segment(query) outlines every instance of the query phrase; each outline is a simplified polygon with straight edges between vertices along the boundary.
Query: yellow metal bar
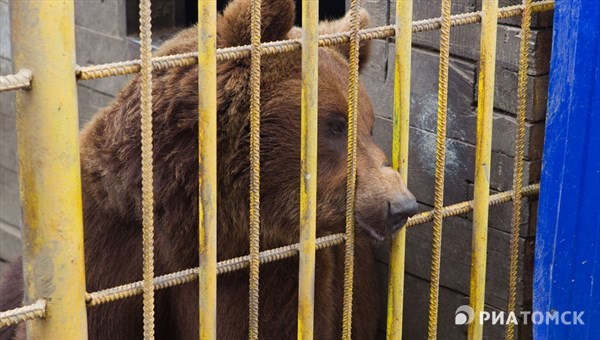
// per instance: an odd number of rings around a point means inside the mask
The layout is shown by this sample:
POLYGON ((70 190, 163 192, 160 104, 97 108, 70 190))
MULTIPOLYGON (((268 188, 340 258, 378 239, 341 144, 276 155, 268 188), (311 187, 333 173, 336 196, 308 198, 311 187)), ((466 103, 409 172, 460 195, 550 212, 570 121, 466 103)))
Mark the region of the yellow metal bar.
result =
MULTIPOLYGON (((396 24, 394 88, 393 136, 392 147, 392 167, 399 171, 406 184, 408 171, 409 137, 410 97, 411 63, 413 0, 396 1, 396 24)), ((389 279, 387 313, 387 328, 386 335, 387 339, 400 340, 402 335, 405 255, 406 225, 396 235, 392 241, 390 252, 389 268, 390 272, 389 279)))
POLYGON ((260 254, 260 102, 261 98, 260 94, 261 72, 261 0, 252 0, 251 5, 251 65, 250 76, 251 86, 250 109, 250 164, 249 231, 250 264, 249 283, 249 340, 258 340, 259 324, 259 276, 260 254))
POLYGON ((74 1, 38 1, 20 0, 11 3, 11 14, 14 61, 17 69, 28 68, 36 75, 32 91, 21 91, 17 93, 17 141, 24 244, 24 304, 31 304, 40 299, 46 300, 46 318, 27 321, 28 337, 36 339, 87 339, 87 322, 85 304, 85 283, 78 119, 76 83, 73 76, 75 69, 74 1))
POLYGON ((440 43, 440 54, 437 115, 436 148, 435 187, 434 198, 432 253, 431 280, 430 287, 428 326, 428 339, 437 339, 438 306, 441 258, 442 232, 444 184, 445 158, 446 124, 447 102, 450 38, 451 16, 451 0, 442 0, 442 9, 440 43))
POLYGON ((483 333, 483 325, 477 321, 480 314, 484 309, 486 274, 487 245, 490 177, 494 96, 495 67, 496 49, 498 0, 483 0, 482 7, 481 43, 478 89, 477 128, 473 221, 472 254, 470 286, 470 305, 476 317, 474 322, 469 324, 468 333, 468 339, 482 339, 483 333))
POLYGON ((217 4, 215 0, 200 0, 198 4, 198 63, 199 125, 199 339, 203 340, 216 339, 217 285, 217 113, 216 38, 217 4))
POLYGON ((352 324, 353 279, 354 271, 354 231, 355 223, 354 219, 355 203, 356 181, 356 165, 358 105, 359 57, 360 42, 359 35, 360 24, 359 23, 359 12, 360 4, 358 0, 352 0, 350 5, 351 21, 350 47, 349 64, 348 114, 347 153, 347 171, 346 214, 345 219, 346 225, 345 232, 346 236, 345 251, 344 276, 343 310, 342 340, 351 340, 352 324))
MULTIPOLYGON (((507 312, 514 312, 516 308, 519 241, 521 218, 521 206, 524 158, 525 125, 527 94, 527 73, 529 65, 529 46, 531 31, 530 26, 531 22, 532 0, 523 0, 524 9, 522 15, 519 68, 518 75, 518 79, 517 100, 518 104, 517 115, 517 125, 514 162, 513 187, 514 192, 513 201, 512 231, 510 247, 509 288, 507 312)), ((511 323, 507 323, 506 328, 506 340, 512 340, 515 338, 515 325, 511 323)))
POLYGON ((302 5, 302 83, 301 106, 301 172, 300 195, 300 238, 299 271, 298 320, 298 339, 312 340, 314 336, 314 305, 316 234, 317 174, 317 148, 318 144, 317 135, 318 109, 318 8, 319 4, 318 0, 303 0, 302 5))

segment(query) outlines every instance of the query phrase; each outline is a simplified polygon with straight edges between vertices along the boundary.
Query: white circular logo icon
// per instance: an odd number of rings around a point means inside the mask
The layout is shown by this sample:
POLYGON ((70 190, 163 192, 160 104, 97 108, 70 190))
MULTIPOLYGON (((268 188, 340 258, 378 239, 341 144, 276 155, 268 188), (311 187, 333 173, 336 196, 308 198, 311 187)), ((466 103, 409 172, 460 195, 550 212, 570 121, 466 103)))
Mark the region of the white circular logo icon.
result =
POLYGON ((463 305, 458 307, 455 313, 455 325, 464 325, 469 324, 473 321, 474 315, 473 309, 469 306, 467 305, 463 305))

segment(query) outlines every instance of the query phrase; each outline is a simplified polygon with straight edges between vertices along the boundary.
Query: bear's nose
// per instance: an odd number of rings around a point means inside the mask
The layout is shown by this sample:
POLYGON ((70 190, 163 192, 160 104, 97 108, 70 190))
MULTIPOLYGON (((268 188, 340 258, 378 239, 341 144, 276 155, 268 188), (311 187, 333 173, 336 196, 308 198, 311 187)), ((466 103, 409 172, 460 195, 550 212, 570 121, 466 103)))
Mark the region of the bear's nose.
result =
POLYGON ((388 216, 389 222, 393 229, 398 229, 404 225, 408 219, 410 217, 416 214, 418 210, 418 206, 416 200, 412 194, 404 195, 398 196, 392 201, 388 202, 389 210, 388 216))

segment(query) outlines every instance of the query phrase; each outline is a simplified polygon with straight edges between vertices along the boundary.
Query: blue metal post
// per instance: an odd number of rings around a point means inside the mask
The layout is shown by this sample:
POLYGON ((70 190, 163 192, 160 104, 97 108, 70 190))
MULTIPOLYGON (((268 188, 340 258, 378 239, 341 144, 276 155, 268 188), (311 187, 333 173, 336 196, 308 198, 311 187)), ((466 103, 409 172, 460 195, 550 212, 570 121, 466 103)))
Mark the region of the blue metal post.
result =
MULTIPOLYGON (((539 205, 535 258, 534 289, 534 311, 561 313, 567 311, 584 312, 581 316, 582 325, 568 325, 560 321, 534 325, 534 338, 539 339, 600 339, 600 0, 556 0, 548 108, 539 205)), ((569 317, 566 321, 574 321, 569 317)))

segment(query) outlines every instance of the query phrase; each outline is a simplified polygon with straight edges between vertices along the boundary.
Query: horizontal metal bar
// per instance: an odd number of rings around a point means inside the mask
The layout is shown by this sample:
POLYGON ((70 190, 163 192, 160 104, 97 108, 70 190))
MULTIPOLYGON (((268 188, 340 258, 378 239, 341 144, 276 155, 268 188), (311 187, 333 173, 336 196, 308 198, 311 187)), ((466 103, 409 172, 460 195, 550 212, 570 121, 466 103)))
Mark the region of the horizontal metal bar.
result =
POLYGON ((33 319, 38 318, 44 318, 46 314, 46 300, 41 299, 29 305, 24 306, 10 310, 2 312, 0 312, 0 328, 7 327, 24 321, 33 319))
POLYGON ((32 75, 32 71, 28 69, 22 69, 16 74, 8 75, 4 76, 0 76, 0 92, 11 91, 21 89, 29 89, 31 86, 32 75))
MULTIPOLYGON (((142 281, 136 282, 88 294, 86 298, 88 306, 95 306, 104 303, 140 294, 142 293, 142 281)), ((193 268, 182 271, 168 274, 154 278, 154 285, 155 289, 161 289, 193 281, 198 278, 198 268, 193 268)), ((276 261, 298 255, 299 243, 290 245, 260 252, 260 264, 276 261)), ((247 268, 250 260, 250 255, 243 256, 218 262, 217 273, 219 275, 247 268)), ((344 234, 335 234, 318 238, 316 242, 316 249, 321 249, 337 245, 344 241, 344 234)))
MULTIPOLYGON (((86 301, 88 306, 94 306, 132 296, 142 294, 142 281, 136 282, 91 293, 86 294, 86 301)), ((45 314, 45 302, 41 300, 33 304, 4 312, 0 312, 0 328, 34 318, 43 318, 45 314)), ((198 276, 198 268, 189 269, 156 277, 154 281, 154 289, 162 289, 182 284, 196 280, 198 276)), ((299 243, 260 252, 260 264, 276 261, 298 255, 299 243)), ((218 262, 218 275, 231 272, 247 268, 249 261, 249 255, 244 256, 218 262)), ((444 207, 442 211, 444 218, 460 215, 472 211, 473 201, 466 201, 460 203, 444 207)), ((316 240, 316 249, 322 249, 340 244, 344 241, 344 233, 321 237, 316 240)), ((430 222, 433 218, 433 211, 428 211, 416 215, 408 220, 406 227, 412 227, 430 222)), ((511 190, 495 194, 490 196, 490 205, 493 206, 511 201, 515 192, 511 190)), ((540 184, 532 184, 522 188, 522 197, 534 196, 539 193, 540 184)))
MULTIPOLYGON (((471 200, 444 207, 442 210, 442 214, 443 218, 455 216, 463 214, 473 210, 473 200, 471 200)), ((412 227, 433 221, 433 210, 424 212, 420 213, 410 218, 405 225, 407 227, 412 227)), ((492 206, 497 205, 511 201, 515 192, 511 190, 491 195, 489 198, 489 205, 492 206)), ((522 197, 526 197, 533 196, 539 193, 540 184, 532 184, 522 188, 522 197)))
MULTIPOLYGON (((140 69, 140 59, 120 62, 88 66, 77 68, 76 75, 79 80, 87 80, 138 73, 140 69)), ((197 52, 180 54, 153 58, 153 69, 162 70, 173 67, 181 67, 197 64, 197 52)), ((263 43, 260 50, 262 55, 270 55, 294 51, 301 48, 300 39, 285 40, 263 43)), ((222 48, 217 50, 217 62, 239 59, 250 56, 251 45, 222 48)), ((395 36, 395 25, 377 27, 359 30, 359 40, 381 39, 395 36)), ((318 46, 322 47, 349 43, 351 31, 320 36, 318 46)), ((481 22, 481 12, 471 12, 451 16, 451 26, 461 26, 481 22)), ((435 30, 441 28, 441 18, 433 18, 413 22, 411 30, 415 33, 435 30)), ((522 13, 523 5, 501 7, 498 12, 498 20, 517 16, 522 13)), ((532 7, 533 12, 541 12, 553 10, 555 1, 547 0, 534 3, 532 7)))
MULTIPOLYGON (((88 306, 93 306, 135 295, 142 293, 142 281, 136 282, 88 294, 86 298, 88 306)), ((155 289, 161 289, 197 280, 198 268, 189 269, 156 277, 154 283, 155 289)), ((299 243, 291 245, 260 252, 260 263, 266 263, 291 257, 298 254, 299 243)), ((249 255, 244 256, 218 262, 218 275, 239 270, 247 267, 249 262, 249 255)), ((444 218, 455 216, 466 213, 472 210, 473 201, 468 201, 444 207, 442 211, 444 218)), ((316 248, 321 249, 339 244, 344 241, 344 234, 336 234, 322 237, 316 239, 316 248)), ((417 225, 426 223, 431 221, 433 217, 433 211, 427 211, 414 216, 408 220, 406 227, 413 227, 417 225)), ((510 190, 490 196, 490 205, 496 205, 508 202, 512 199, 514 192, 510 190)), ((539 184, 528 185, 522 188, 523 197, 531 196, 539 193, 539 184)))

